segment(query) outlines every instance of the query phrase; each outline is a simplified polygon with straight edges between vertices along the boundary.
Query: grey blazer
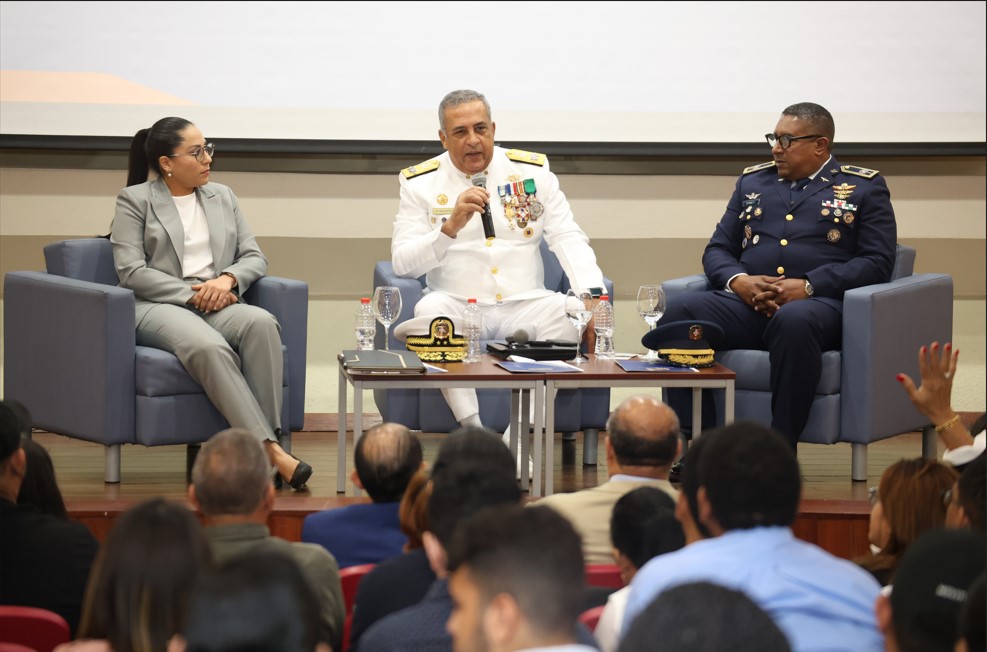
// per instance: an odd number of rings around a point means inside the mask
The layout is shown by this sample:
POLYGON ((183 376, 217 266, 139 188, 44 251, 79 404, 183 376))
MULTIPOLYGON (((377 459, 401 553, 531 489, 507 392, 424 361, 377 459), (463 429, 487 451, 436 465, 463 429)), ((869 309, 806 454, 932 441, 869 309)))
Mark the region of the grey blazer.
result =
MULTIPOLYGON (((136 300, 136 318, 138 325, 145 314, 155 303, 170 303, 184 306, 194 293, 190 288, 191 282, 183 280, 184 229, 177 209, 164 180, 158 179, 122 189, 118 196, 110 239, 120 286, 134 291, 136 300)), ((195 190, 207 221, 214 264, 217 273, 230 272, 236 277, 238 284, 235 292, 242 293, 267 271, 267 262, 240 211, 236 197, 228 187, 217 183, 208 183, 195 190)))

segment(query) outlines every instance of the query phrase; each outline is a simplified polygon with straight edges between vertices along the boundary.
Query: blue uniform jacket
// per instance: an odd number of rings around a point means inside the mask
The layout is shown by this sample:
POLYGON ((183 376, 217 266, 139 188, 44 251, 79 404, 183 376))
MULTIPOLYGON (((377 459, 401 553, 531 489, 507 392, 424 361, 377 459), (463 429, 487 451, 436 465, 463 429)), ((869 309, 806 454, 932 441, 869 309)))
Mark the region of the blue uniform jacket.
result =
POLYGON ((828 163, 802 191, 792 194, 790 181, 779 179, 774 162, 748 168, 737 181, 734 193, 703 255, 704 270, 715 289, 723 289, 730 278, 739 273, 809 279, 816 297, 841 300, 845 291, 858 287, 889 281, 893 270, 897 237, 895 218, 886 181, 874 171, 854 166, 843 166, 832 156, 828 163))

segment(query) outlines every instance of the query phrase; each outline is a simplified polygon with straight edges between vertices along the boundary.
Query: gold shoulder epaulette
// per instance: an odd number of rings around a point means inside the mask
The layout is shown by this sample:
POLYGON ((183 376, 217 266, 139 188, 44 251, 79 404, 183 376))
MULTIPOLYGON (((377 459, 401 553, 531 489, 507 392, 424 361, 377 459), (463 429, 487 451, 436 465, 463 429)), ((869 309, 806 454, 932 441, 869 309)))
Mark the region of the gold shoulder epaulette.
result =
POLYGON ((402 170, 402 174, 407 180, 425 174, 432 172, 438 169, 440 164, 437 159, 432 159, 409 167, 402 170))
POLYGON ((771 161, 748 167, 744 169, 742 174, 746 175, 747 174, 758 171, 770 168, 776 165, 775 161, 771 161))
POLYGON ((506 150, 506 155, 510 160, 534 165, 543 166, 547 163, 547 156, 544 154, 515 149, 506 150))
POLYGON ((870 179, 879 174, 879 171, 850 165, 842 165, 841 170, 842 172, 866 178, 870 179))

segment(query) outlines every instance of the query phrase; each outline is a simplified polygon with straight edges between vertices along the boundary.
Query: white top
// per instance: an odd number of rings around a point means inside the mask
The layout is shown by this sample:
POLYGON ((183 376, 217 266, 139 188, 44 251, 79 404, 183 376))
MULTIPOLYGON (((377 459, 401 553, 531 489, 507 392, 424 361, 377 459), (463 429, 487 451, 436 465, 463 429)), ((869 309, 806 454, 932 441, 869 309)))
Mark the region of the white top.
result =
POLYGON ((203 209, 197 200, 197 192, 184 196, 172 196, 181 219, 184 231, 184 256, 182 262, 182 273, 184 278, 199 278, 207 280, 216 278, 216 274, 211 247, 208 227, 203 209))
POLYGON ((600 647, 601 652, 616 652, 620 641, 625 609, 630 592, 630 586, 626 586, 609 595, 605 608, 601 614, 596 627, 593 633, 600 647))
POLYGON ((979 434, 975 435, 973 444, 959 447, 951 450, 947 450, 943 455, 943 462, 953 466, 960 466, 971 462, 982 454, 987 448, 987 434, 982 430, 979 434))

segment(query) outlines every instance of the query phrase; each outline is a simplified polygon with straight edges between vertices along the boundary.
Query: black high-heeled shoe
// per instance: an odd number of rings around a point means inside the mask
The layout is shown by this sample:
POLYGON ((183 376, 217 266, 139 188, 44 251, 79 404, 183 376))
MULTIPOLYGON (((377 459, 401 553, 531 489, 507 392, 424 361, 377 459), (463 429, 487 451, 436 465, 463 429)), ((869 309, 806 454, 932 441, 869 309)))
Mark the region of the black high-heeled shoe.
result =
POLYGON ((288 482, 289 486, 296 491, 300 490, 306 485, 307 481, 313 473, 313 468, 308 464, 303 461, 299 460, 299 463, 288 482))

